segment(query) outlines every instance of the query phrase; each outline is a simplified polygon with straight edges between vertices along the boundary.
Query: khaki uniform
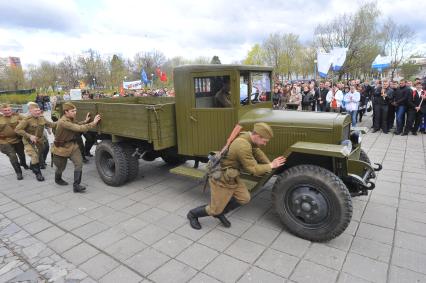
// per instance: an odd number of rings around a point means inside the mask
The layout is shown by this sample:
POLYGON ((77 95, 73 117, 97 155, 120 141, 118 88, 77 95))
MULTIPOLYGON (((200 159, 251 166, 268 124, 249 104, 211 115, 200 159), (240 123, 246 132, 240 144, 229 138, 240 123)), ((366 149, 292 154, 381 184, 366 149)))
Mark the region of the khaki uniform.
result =
POLYGON ((95 123, 84 124, 85 121, 78 123, 64 115, 59 120, 57 123, 57 126, 55 134, 55 141, 53 146, 51 150, 53 154, 53 161, 57 169, 56 173, 61 173, 65 170, 68 157, 72 161, 75 167, 75 171, 82 172, 82 156, 76 139, 80 136, 80 133, 88 131, 91 128, 95 127, 95 123))
POLYGON ((21 136, 17 135, 15 129, 19 122, 24 118, 22 115, 14 113, 9 117, 4 116, 0 114, 0 151, 9 157, 10 163, 19 163, 17 156, 18 155, 21 162, 25 163, 25 159, 24 148, 21 136))
POLYGON ((243 132, 231 144, 228 152, 225 158, 221 163, 222 173, 220 177, 214 178, 213 176, 209 178, 209 182, 211 191, 211 199, 210 203, 206 208, 207 215, 220 215, 232 197, 236 199, 238 203, 242 205, 248 203, 250 200, 250 195, 244 183, 239 176, 241 170, 242 170, 253 175, 260 176, 265 174, 271 172, 270 160, 268 158, 251 140, 249 132, 243 132))
POLYGON ((44 131, 45 127, 55 128, 57 124, 46 120, 43 116, 38 117, 28 116, 21 120, 17 126, 15 130, 16 133, 22 136, 23 143, 24 145, 25 153, 30 156, 31 160, 31 164, 38 164, 42 159, 44 148, 45 140, 44 131), (33 144, 30 139, 30 135, 36 136, 38 139, 37 143, 33 144))

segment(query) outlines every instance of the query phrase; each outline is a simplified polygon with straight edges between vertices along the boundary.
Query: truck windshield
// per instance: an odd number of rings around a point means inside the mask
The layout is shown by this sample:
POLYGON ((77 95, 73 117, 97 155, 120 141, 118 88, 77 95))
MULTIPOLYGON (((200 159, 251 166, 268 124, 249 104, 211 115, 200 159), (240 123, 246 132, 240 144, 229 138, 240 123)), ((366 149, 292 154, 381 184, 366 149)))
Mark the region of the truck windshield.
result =
POLYGON ((268 72, 251 72, 250 74, 252 90, 251 101, 252 104, 269 101, 271 100, 271 80, 270 73, 268 72))

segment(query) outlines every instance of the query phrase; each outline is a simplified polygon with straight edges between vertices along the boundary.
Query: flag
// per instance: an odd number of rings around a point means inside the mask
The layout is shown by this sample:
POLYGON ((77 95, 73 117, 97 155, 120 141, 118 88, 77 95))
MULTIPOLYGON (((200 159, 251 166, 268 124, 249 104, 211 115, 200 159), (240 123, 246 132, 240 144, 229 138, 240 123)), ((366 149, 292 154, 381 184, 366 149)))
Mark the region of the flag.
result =
POLYGON ((383 56, 383 57, 379 54, 375 59, 372 64, 372 68, 374 69, 378 69, 380 70, 385 68, 389 68, 391 64, 391 58, 388 56, 383 56))
POLYGON ((161 72, 160 80, 163 82, 166 82, 167 80, 167 76, 165 72, 161 72))
POLYGON ((144 69, 142 69, 141 72, 141 81, 145 84, 149 83, 148 82, 148 80, 147 75, 144 69))
POLYGON ((317 53, 317 66, 318 72, 321 77, 326 77, 331 65, 332 61, 332 54, 319 51, 317 53))
POLYGON ((330 53, 332 56, 333 71, 339 71, 343 65, 346 59, 346 55, 348 50, 348 48, 334 47, 330 52, 330 53))
POLYGON ((123 83, 120 87, 120 96, 124 96, 125 93, 124 92, 123 83))

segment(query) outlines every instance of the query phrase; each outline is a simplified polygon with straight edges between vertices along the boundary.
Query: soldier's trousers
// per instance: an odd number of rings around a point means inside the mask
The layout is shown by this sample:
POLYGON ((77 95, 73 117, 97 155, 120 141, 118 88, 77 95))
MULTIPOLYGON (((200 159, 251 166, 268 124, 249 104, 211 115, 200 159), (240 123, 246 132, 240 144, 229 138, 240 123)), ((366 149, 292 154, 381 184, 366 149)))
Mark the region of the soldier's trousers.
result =
POLYGON ((18 163, 18 156, 20 161, 23 165, 25 163, 25 159, 24 146, 22 142, 20 140, 20 142, 13 144, 1 144, 0 147, 0 151, 6 155, 7 155, 11 163, 18 163))
POLYGON ((34 145, 29 144, 25 144, 24 146, 24 150, 27 155, 31 158, 31 164, 36 165, 34 164, 39 164, 40 160, 43 160, 44 146, 44 142, 40 142, 42 143, 32 144, 34 145))
POLYGON ((67 163, 68 158, 73 162, 74 166, 74 171, 79 172, 83 171, 82 170, 83 163, 82 162, 82 157, 81 153, 78 148, 73 151, 69 157, 64 157, 53 154, 53 163, 55 164, 57 173, 61 173, 65 170, 67 163))
POLYGON ((244 183, 240 179, 237 187, 231 189, 231 188, 226 187, 218 185, 217 183, 209 179, 210 188, 211 194, 211 199, 210 203, 206 208, 206 212, 211 216, 218 215, 223 212, 224 208, 233 196, 239 204, 243 205, 249 202, 251 197, 244 183))

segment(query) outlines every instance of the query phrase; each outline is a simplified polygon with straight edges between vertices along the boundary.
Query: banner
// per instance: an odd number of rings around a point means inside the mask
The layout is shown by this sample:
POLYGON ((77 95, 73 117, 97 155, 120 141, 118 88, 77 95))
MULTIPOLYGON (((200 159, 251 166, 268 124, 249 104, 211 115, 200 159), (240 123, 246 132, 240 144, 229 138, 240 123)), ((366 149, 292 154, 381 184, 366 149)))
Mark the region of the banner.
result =
POLYGON ((142 89, 142 81, 140 80, 136 80, 138 81, 124 82, 123 80, 123 87, 124 89, 135 90, 142 89))
POLYGON ((317 66, 318 72, 321 77, 326 77, 331 65, 332 61, 332 54, 319 51, 317 53, 317 66))
POLYGON ((346 55, 348 50, 348 48, 334 47, 330 52, 330 53, 332 56, 333 71, 339 71, 342 67, 346 59, 346 55))
POLYGON ((379 69, 380 71, 385 68, 389 68, 391 65, 391 58, 388 56, 383 56, 383 57, 379 54, 375 59, 372 64, 372 68, 375 69, 379 69))

